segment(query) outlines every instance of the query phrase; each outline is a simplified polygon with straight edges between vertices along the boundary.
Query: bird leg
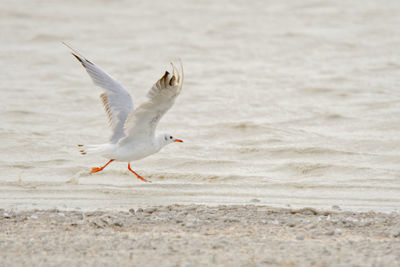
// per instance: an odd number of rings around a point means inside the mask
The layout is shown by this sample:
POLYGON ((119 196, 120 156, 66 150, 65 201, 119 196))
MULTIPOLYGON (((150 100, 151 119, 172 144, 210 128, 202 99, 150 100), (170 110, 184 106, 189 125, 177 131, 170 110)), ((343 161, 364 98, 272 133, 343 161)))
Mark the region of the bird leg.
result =
POLYGON ((136 177, 145 182, 147 182, 151 183, 151 181, 147 180, 139 175, 134 171, 130 168, 130 163, 128 163, 128 169, 133 173, 137 176, 136 177))
POLYGON ((111 160, 107 162, 104 166, 100 167, 93 167, 90 173, 88 174, 91 174, 101 171, 109 164, 115 160, 113 159, 111 159, 111 160))

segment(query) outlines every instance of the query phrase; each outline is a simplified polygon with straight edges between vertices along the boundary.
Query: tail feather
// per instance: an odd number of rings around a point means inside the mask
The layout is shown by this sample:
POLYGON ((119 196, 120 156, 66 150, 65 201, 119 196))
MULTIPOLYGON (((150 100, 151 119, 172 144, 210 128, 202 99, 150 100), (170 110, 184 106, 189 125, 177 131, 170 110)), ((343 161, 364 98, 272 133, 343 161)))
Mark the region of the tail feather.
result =
POLYGON ((82 155, 93 154, 102 154, 107 153, 110 149, 110 144, 91 145, 86 145, 78 144, 77 146, 81 149, 79 150, 82 155))

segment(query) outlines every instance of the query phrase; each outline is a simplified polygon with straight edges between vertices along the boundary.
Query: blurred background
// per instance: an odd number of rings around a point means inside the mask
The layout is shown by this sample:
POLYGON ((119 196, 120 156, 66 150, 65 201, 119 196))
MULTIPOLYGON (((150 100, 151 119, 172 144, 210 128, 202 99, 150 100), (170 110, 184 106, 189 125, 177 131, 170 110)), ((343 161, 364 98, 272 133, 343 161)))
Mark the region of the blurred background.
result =
POLYGON ((33 207, 75 209, 125 209, 133 206, 178 203, 235 204, 251 203, 277 206, 331 208, 334 204, 345 210, 361 210, 398 211, 400 206, 400 79, 400 1, 243 1, 129 1, 125 0, 105 1, 20 1, 2 0, 0 4, 0 72, 2 96, 0 100, 0 202, 3 207, 18 208, 33 207), (186 70, 183 90, 175 105, 161 121, 158 130, 168 132, 186 142, 168 146, 160 153, 132 164, 137 172, 154 182, 145 184, 129 173, 125 163, 114 163, 97 175, 87 175, 91 167, 103 165, 107 160, 99 157, 82 157, 75 144, 97 144, 107 142, 110 132, 99 96, 101 90, 93 85, 89 77, 60 41, 67 42, 122 83, 132 95, 136 107, 151 86, 168 69, 170 60, 181 59, 186 70))

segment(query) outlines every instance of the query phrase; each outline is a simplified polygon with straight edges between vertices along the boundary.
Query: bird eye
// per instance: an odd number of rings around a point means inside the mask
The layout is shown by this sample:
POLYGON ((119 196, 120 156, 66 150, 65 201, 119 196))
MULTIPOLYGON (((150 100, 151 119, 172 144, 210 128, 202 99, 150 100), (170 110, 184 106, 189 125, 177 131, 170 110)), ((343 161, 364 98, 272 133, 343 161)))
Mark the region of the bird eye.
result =
POLYGON ((170 139, 172 139, 172 136, 170 136, 170 139))

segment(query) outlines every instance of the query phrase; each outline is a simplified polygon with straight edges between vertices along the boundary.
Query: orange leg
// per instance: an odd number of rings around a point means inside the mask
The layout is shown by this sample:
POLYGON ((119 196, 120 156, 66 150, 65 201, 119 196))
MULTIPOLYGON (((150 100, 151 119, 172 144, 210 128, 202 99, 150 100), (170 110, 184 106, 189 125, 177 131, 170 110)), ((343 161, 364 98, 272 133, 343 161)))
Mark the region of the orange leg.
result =
POLYGON ((143 181, 146 182, 150 182, 151 184, 151 181, 147 180, 139 175, 134 171, 130 168, 130 163, 128 163, 128 169, 138 177, 136 178, 138 178, 143 181))
POLYGON ((106 163, 103 167, 93 167, 90 173, 88 174, 91 174, 101 171, 109 164, 115 160, 113 159, 112 159, 106 163))

